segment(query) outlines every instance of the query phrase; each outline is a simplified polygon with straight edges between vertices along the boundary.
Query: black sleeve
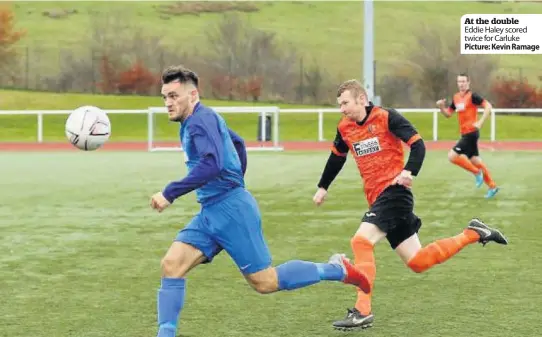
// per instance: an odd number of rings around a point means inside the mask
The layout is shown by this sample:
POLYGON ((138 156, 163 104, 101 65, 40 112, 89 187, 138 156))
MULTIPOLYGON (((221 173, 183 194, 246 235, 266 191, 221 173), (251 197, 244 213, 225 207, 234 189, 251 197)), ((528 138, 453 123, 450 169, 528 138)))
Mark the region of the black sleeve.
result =
POLYGON ((334 151, 331 152, 326 164, 320 180, 317 186, 320 188, 328 189, 331 184, 341 170, 344 165, 346 161, 346 155, 350 149, 342 137, 339 131, 337 129, 337 133, 333 143, 334 151))
POLYGON ((326 164, 320 180, 317 186, 320 188, 328 189, 331 184, 341 170, 344 165, 346 161, 346 156, 341 156, 334 154, 336 153, 331 152, 326 164))
POLYGON ((456 107, 454 102, 452 98, 452 101, 450 105, 449 104, 449 109, 453 110, 454 112, 456 109, 456 107))
POLYGON ((404 169, 410 171, 413 176, 417 176, 422 167, 426 152, 426 148, 423 139, 420 138, 413 143, 410 148, 410 152, 409 157, 404 169))
POLYGON ((388 109, 388 127, 391 132, 405 143, 410 146, 410 152, 409 157, 404 169, 410 171, 415 176, 418 174, 422 166, 425 156, 426 151, 424 142, 423 140, 414 127, 408 120, 394 109, 388 109))
POLYGON ((348 146, 342 137, 342 136, 337 128, 337 132, 333 143, 334 148, 340 153, 343 154, 347 154, 349 150, 349 148, 348 146))
POLYGON ((479 106, 483 104, 484 98, 478 94, 473 92, 471 98, 473 104, 477 106, 479 106))
POLYGON ((418 136, 418 132, 414 127, 404 116, 399 113, 394 109, 387 109, 388 113, 388 127, 391 132, 400 139, 404 142, 408 144, 412 137, 418 136))

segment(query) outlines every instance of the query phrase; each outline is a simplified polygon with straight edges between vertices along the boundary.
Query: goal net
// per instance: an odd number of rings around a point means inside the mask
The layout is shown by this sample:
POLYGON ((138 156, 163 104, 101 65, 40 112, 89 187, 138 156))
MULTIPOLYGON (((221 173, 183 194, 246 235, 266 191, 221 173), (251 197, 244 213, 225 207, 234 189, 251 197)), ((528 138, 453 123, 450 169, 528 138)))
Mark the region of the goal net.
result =
MULTIPOLYGON (((238 134, 245 140, 247 151, 282 151, 279 140, 279 120, 280 108, 273 106, 249 106, 245 107, 211 107, 224 118, 229 128, 238 134)), ((181 124, 174 122, 170 122, 167 115, 167 109, 164 107, 148 107, 148 151, 154 152, 161 151, 184 151, 180 143, 179 128, 181 124)))

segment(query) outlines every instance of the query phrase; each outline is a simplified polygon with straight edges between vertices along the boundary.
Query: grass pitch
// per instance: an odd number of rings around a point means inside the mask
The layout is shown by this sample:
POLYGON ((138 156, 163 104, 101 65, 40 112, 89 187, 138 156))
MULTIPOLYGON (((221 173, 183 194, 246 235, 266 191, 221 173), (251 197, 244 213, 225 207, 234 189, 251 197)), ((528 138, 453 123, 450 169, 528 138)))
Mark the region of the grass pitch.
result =
MULTIPOLYGON (((54 336, 87 337, 154 336, 156 324, 156 292, 160 278, 159 262, 176 233, 199 210, 193 195, 183 197, 162 214, 154 214, 148 206, 148 198, 170 180, 182 177, 185 173, 181 153, 117 153, 100 151, 91 153, 0 153, 0 231, 0 291, 4 300, 0 308, 0 335, 14 337, 49 337, 54 336)), ((538 335, 540 305, 542 301, 541 252, 542 187, 535 182, 540 181, 540 153, 491 152, 482 154, 502 190, 495 200, 484 200, 484 189, 475 190, 473 176, 447 163, 445 152, 430 152, 420 176, 415 180, 416 212, 423 220, 421 234, 422 244, 460 232, 471 217, 478 216, 502 230, 511 242, 508 246, 469 246, 444 265, 439 265, 423 274, 415 274, 406 268, 385 241, 376 246, 377 276, 374 301, 375 327, 362 333, 372 337, 409 336, 502 337, 538 335)), ((351 254, 349 242, 366 207, 359 178, 351 158, 331 188, 327 203, 316 209, 311 200, 328 152, 263 154, 251 152, 246 181, 260 204, 266 236, 276 265, 293 258, 324 262, 335 251, 351 254)), ((227 255, 221 253, 211 265, 200 266, 188 276, 186 301, 180 325, 180 336, 202 337, 221 336, 244 337, 344 336, 330 328, 331 321, 344 317, 345 308, 354 305, 355 289, 338 283, 323 283, 294 292, 260 295, 251 290, 227 255)))

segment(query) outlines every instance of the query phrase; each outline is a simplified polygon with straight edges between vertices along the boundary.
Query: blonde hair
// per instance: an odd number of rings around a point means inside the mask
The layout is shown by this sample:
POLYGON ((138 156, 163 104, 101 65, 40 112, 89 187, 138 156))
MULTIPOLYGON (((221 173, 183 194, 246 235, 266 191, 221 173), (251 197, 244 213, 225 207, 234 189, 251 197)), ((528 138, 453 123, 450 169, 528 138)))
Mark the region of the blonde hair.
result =
POLYGON ((366 98, 367 94, 366 91, 358 80, 353 79, 344 82, 340 85, 337 91, 337 97, 340 97, 342 93, 348 90, 352 95, 352 96, 357 98, 360 95, 364 95, 366 98))

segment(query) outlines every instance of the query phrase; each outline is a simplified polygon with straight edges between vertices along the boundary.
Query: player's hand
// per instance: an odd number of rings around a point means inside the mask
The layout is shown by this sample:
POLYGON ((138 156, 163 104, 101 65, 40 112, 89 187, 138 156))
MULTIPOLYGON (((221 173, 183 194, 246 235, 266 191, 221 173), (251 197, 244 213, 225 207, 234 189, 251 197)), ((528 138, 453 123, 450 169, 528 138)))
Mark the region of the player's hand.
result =
POLYGON ((158 192, 151 197, 150 204, 151 208, 155 209, 159 212, 161 212, 170 205, 170 202, 163 196, 162 192, 158 192))
POLYGON ((403 170, 394 180, 392 183, 394 185, 399 184, 397 185, 402 185, 408 188, 412 187, 413 178, 411 172, 406 170, 403 170))
POLYGON ((437 107, 442 108, 440 107, 444 107, 446 103, 446 99, 441 99, 442 100, 438 100, 436 103, 437 107))
POLYGON ((327 194, 327 190, 323 188, 319 188, 315 194, 313 198, 313 202, 318 206, 320 206, 324 201, 327 194))
POLYGON ((478 130, 480 130, 482 125, 481 125, 480 121, 478 121, 474 123, 473 126, 478 130))

